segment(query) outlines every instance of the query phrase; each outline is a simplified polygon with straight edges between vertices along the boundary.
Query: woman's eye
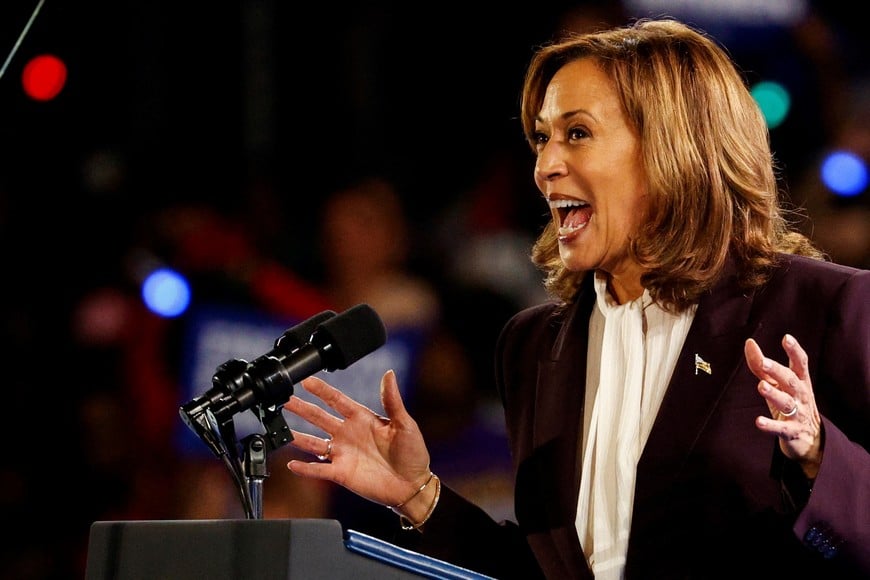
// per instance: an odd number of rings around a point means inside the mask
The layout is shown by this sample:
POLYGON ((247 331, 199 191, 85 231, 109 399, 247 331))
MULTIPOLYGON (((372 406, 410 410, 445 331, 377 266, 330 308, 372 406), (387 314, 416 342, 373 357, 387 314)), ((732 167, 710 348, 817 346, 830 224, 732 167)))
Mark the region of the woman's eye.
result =
POLYGON ((534 150, 538 153, 543 150, 544 147, 549 140, 549 137, 545 134, 540 132, 536 132, 531 135, 531 144, 534 150))
POLYGON ((568 130, 567 133, 568 139, 571 141, 582 139, 588 137, 588 133, 585 129, 577 127, 579 128, 573 128, 568 130))

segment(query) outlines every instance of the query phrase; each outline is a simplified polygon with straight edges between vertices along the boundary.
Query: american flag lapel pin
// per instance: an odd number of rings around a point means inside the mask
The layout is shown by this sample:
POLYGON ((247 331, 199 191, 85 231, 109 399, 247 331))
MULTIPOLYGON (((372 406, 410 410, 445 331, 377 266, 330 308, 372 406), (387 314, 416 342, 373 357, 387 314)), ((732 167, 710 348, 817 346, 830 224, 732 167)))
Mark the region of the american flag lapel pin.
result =
POLYGON ((695 375, 698 375, 699 370, 704 372, 709 375, 713 374, 712 373, 711 365, 705 361, 696 353, 695 356, 695 375))

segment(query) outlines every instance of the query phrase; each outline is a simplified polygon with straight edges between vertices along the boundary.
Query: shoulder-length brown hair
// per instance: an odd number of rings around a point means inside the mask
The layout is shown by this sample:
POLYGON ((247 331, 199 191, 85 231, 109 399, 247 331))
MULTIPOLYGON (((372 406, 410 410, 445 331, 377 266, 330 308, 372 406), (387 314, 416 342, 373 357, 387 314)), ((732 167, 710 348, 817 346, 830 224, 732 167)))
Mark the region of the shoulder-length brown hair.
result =
MULTIPOLYGON (((735 261, 741 283, 750 288, 764 283, 778 251, 822 257, 805 236, 789 228, 779 203, 779 193, 766 123, 744 80, 726 52, 708 36, 673 19, 643 19, 624 27, 570 37, 539 48, 526 73, 521 102, 521 120, 526 137, 534 150, 535 123, 549 81, 563 65, 581 58, 593 58, 613 81, 628 118, 638 132, 651 201, 650 210, 640 229, 631 236, 630 252, 645 269, 642 282, 656 300, 672 310, 681 311, 693 304, 714 284, 729 256, 735 261)), ((568 271, 560 260, 555 225, 550 221, 533 246, 531 260, 546 274, 545 285, 551 294, 570 303, 585 273, 568 271)))

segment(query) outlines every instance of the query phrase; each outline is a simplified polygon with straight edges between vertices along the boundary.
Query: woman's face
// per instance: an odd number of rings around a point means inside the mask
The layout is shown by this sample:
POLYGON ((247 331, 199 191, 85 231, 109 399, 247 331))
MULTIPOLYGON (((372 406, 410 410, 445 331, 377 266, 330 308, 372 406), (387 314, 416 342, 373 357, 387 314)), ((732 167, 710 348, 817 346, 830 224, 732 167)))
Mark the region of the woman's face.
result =
POLYGON ((574 271, 600 269, 610 274, 614 284, 632 287, 640 285, 640 269, 629 257, 629 239, 646 213, 647 197, 638 135, 628 122, 613 84, 592 59, 586 58, 569 62, 557 72, 548 85, 536 123, 536 147, 535 182, 549 203, 553 219, 559 230, 560 256, 567 269, 574 271))

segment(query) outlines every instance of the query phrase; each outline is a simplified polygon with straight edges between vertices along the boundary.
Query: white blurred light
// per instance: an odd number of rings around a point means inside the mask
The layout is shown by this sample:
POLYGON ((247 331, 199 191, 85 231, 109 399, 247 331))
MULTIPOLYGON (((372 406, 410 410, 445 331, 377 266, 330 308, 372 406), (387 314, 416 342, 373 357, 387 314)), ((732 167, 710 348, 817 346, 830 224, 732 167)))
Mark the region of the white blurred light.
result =
POLYGON ((809 9, 808 0, 631 0, 624 0, 624 5, 629 13, 637 15, 660 15, 665 14, 684 19, 748 24, 756 26, 764 25, 788 26, 798 22, 805 17, 809 9))

